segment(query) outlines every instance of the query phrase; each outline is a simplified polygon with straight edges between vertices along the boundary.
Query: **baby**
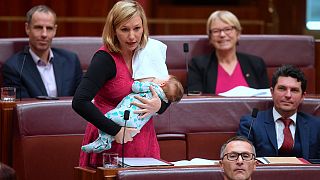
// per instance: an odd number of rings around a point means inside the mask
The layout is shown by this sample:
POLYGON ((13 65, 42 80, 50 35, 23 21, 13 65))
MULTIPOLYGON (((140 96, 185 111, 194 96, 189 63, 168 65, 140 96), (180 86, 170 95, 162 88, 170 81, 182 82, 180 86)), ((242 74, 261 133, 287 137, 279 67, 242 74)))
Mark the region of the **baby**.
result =
MULTIPOLYGON (((184 91, 182 84, 178 81, 176 77, 169 75, 167 79, 150 78, 146 78, 138 81, 134 81, 132 85, 132 93, 123 98, 123 100, 118 104, 116 108, 110 111, 105 114, 106 117, 112 120, 121 126, 125 125, 124 114, 125 110, 129 110, 131 112, 126 127, 133 127, 139 130, 143 127, 154 114, 148 116, 144 118, 140 118, 138 114, 132 113, 133 111, 141 109, 134 105, 130 104, 135 101, 141 102, 134 97, 138 95, 150 99, 152 98, 152 94, 149 88, 151 85, 159 97, 159 98, 166 102, 176 102, 180 101, 183 95, 184 91)), ((111 143, 114 139, 114 136, 109 135, 99 129, 99 137, 93 142, 89 144, 82 146, 81 150, 88 153, 92 152, 97 153, 107 150, 111 148, 111 143)), ((133 138, 136 134, 132 134, 133 138)))

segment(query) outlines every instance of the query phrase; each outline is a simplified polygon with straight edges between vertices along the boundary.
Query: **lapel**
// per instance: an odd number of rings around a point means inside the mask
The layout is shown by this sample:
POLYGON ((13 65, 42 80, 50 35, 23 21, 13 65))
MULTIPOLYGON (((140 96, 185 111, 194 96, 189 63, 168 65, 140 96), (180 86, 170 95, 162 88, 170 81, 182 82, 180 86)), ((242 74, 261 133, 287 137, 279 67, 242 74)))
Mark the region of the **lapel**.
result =
POLYGON ((255 84, 254 81, 252 70, 252 66, 248 63, 250 61, 248 61, 246 56, 242 56, 242 54, 237 53, 238 62, 239 62, 242 72, 243 75, 247 83, 248 83, 249 87, 251 87, 255 84))
POLYGON ((35 83, 37 87, 41 92, 43 94, 47 95, 47 93, 44 85, 40 74, 38 70, 34 61, 33 60, 31 55, 29 54, 28 54, 22 74, 27 78, 33 78, 35 83))
POLYGON ((302 155, 304 158, 308 158, 309 156, 309 128, 307 119, 303 118, 298 112, 297 117, 297 123, 296 127, 298 130, 300 134, 300 139, 302 150, 302 155))
POLYGON ((207 86, 204 90, 209 92, 206 93, 215 93, 216 88, 217 76, 218 66, 218 62, 217 58, 215 54, 215 51, 213 51, 210 56, 210 59, 207 66, 206 71, 204 74, 205 75, 204 79, 206 79, 205 85, 206 83, 207 85, 207 86), (209 73, 211 74, 208 74, 209 73))
POLYGON ((264 120, 264 124, 267 136, 268 136, 269 140, 270 141, 272 145, 275 150, 276 154, 278 154, 278 150, 277 141, 276 133, 274 119, 273 121, 272 109, 270 109, 266 112, 264 120))
POLYGON ((62 94, 63 86, 64 68, 65 57, 60 56, 53 51, 54 57, 53 62, 53 66, 55 78, 57 89, 57 94, 58 96, 62 94))

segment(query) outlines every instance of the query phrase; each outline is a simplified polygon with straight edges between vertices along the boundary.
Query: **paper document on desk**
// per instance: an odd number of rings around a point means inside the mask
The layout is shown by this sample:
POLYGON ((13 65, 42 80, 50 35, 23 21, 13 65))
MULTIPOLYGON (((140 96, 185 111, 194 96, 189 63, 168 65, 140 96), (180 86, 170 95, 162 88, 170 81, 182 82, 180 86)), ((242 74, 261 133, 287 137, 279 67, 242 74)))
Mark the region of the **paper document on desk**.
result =
POLYGON ((310 163, 302 158, 290 157, 258 157, 256 158, 260 163, 265 164, 310 164, 310 163))
MULTIPOLYGON (((143 157, 139 158, 133 158, 125 157, 124 159, 124 163, 125 167, 136 167, 153 166, 172 166, 173 164, 160 160, 153 158, 147 158, 143 157)), ((121 166, 122 162, 122 158, 118 158, 119 163, 121 166)))
POLYGON ((217 160, 211 160, 199 158, 193 158, 193 159, 189 161, 190 160, 183 160, 172 162, 171 163, 175 165, 173 166, 182 166, 199 165, 218 165, 219 163, 219 161, 217 160))
POLYGON ((242 86, 238 86, 230 90, 223 93, 219 93, 218 95, 220 96, 231 97, 271 97, 271 93, 269 88, 265 89, 256 89, 248 87, 242 86))

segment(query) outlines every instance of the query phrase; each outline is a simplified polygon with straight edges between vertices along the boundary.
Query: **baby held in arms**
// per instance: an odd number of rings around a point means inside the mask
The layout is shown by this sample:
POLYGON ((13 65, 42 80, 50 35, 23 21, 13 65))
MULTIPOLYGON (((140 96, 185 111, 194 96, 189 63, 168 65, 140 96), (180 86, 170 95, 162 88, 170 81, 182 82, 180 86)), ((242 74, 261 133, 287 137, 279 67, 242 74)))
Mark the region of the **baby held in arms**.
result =
MULTIPOLYGON (((129 109, 130 115, 126 125, 127 127, 136 128, 139 130, 145 125, 154 114, 149 115, 143 118, 139 117, 139 115, 132 112, 141 108, 137 107, 137 106, 130 104, 135 101, 141 102, 134 96, 139 96, 144 97, 150 99, 152 98, 152 93, 150 90, 150 85, 156 93, 160 99, 166 102, 176 102, 180 101, 182 97, 184 92, 182 84, 179 82, 175 76, 169 75, 166 79, 154 78, 146 78, 134 81, 132 85, 132 93, 123 98, 116 108, 106 113, 105 116, 121 126, 124 126, 125 122, 124 117, 124 112, 129 109)), ((99 137, 93 142, 89 144, 82 146, 81 150, 88 153, 92 152, 97 153, 107 150, 111 148, 112 141, 114 141, 114 137, 100 130, 99 131, 99 137)), ((133 138, 136 134, 132 134, 133 138)))

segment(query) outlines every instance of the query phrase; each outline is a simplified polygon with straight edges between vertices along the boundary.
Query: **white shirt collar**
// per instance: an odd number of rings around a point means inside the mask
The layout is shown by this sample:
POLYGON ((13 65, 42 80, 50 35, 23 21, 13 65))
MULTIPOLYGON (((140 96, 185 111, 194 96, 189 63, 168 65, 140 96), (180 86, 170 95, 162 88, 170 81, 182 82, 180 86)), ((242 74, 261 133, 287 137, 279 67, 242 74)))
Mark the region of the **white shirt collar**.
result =
MULTIPOLYGON (((273 114, 274 122, 275 122, 280 118, 282 117, 276 110, 274 106, 273 108, 273 114)), ((297 113, 294 113, 290 118, 294 123, 295 125, 296 123, 296 121, 297 113)))
MULTIPOLYGON (((33 49, 29 48, 29 51, 36 65, 37 64, 38 66, 39 59, 41 61, 40 57, 36 55, 36 53, 31 50, 33 49)), ((49 53, 49 62, 52 62, 52 60, 54 57, 52 50, 50 48, 49 53)))

